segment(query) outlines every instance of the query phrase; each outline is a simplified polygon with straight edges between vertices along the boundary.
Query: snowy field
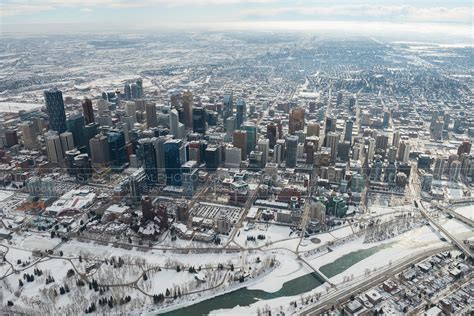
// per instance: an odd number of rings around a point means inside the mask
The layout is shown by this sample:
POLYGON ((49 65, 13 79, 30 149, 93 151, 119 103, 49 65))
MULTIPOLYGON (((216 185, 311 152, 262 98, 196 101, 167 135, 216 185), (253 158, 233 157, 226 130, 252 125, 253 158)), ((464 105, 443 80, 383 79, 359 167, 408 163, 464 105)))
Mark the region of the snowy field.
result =
POLYGON ((467 206, 458 207, 454 209, 454 213, 455 212, 462 215, 463 216, 470 219, 470 220, 474 220, 474 205, 465 205, 467 206))
MULTIPOLYGON (((340 246, 334 248, 332 252, 322 254, 316 254, 312 257, 307 258, 307 261, 314 267, 318 269, 327 264, 332 264, 335 260, 355 252, 375 247, 380 245, 380 249, 373 254, 359 261, 340 273, 330 277, 331 282, 338 284, 351 279, 356 282, 364 278, 367 272, 373 273, 380 269, 389 267, 390 263, 394 263, 399 260, 445 245, 449 245, 448 242, 441 241, 439 233, 432 229, 430 226, 425 225, 409 231, 392 239, 374 243, 364 243, 362 238, 350 241, 340 246)), ((210 315, 257 315, 259 310, 270 307, 275 311, 281 306, 288 307, 290 302, 299 301, 302 296, 318 293, 324 294, 329 287, 324 284, 303 295, 283 297, 257 302, 248 306, 238 306, 232 309, 226 309, 213 311, 210 315)), ((441 219, 442 225, 453 232, 459 239, 468 236, 474 237, 474 233, 470 228, 456 220, 452 219, 441 219)), ((256 284, 248 288, 255 289, 261 289, 267 291, 274 291, 281 287, 276 287, 276 283, 263 279, 260 285, 256 284), (267 281, 270 285, 265 285, 267 281)), ((278 269, 274 272, 277 277, 285 280, 289 280, 283 275, 277 276, 278 269)), ((291 279, 297 276, 300 276, 306 273, 302 272, 293 274, 291 279)), ((287 262, 288 267, 291 268, 290 262, 287 262)))
POLYGON ((45 105, 41 104, 28 103, 8 102, 0 102, 0 112, 13 113, 17 113, 24 110, 25 111, 30 111, 39 109, 43 107, 45 105))

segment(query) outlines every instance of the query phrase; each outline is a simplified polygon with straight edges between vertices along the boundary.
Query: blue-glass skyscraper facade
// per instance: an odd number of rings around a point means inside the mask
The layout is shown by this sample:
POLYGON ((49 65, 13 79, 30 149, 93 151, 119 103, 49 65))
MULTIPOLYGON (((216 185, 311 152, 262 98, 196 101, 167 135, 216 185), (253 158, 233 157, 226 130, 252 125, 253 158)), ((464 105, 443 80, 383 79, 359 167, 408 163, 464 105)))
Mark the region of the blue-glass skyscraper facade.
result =
POLYGON ((257 138, 257 127, 255 124, 251 123, 245 123, 247 124, 243 124, 242 129, 246 131, 247 132, 246 151, 248 153, 249 153, 255 149, 257 138))
POLYGON ((186 150, 183 145, 182 140, 176 139, 172 139, 164 142, 165 169, 166 167, 167 184, 170 185, 181 186, 182 182, 182 172, 181 167, 182 163, 186 161, 186 150))
POLYGON ((245 120, 246 116, 246 105, 245 101, 241 98, 239 99, 238 100, 236 106, 236 128, 239 130, 245 120))
POLYGON ((110 158, 112 167, 122 168, 126 164, 128 160, 126 151, 125 146, 125 137, 123 131, 111 131, 107 134, 108 138, 108 141, 110 154, 110 158))
POLYGON ((198 133, 202 133, 203 135, 206 131, 206 122, 207 120, 206 115, 206 111, 204 108, 200 107, 196 107, 192 109, 193 123, 193 132, 198 133))
POLYGON ((44 95, 46 107, 49 119, 49 129, 57 132, 62 133, 66 131, 66 120, 64 104, 62 93, 60 90, 54 89, 44 91, 44 95))
POLYGON ((137 154, 137 158, 142 162, 145 172, 147 176, 147 181, 149 185, 155 185, 158 180, 158 173, 156 161, 156 154, 152 139, 150 138, 143 138, 138 141, 137 154))
POLYGON ((67 119, 66 124, 67 130, 71 132, 73 135, 74 143, 79 150, 83 149, 86 145, 86 141, 84 131, 85 124, 85 120, 84 116, 78 113, 72 115, 67 119))

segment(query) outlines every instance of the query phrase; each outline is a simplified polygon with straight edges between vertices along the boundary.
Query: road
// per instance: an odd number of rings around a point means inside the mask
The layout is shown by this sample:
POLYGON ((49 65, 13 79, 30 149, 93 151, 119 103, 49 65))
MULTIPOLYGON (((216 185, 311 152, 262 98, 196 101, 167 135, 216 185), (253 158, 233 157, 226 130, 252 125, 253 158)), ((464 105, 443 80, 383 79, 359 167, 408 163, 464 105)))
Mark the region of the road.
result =
POLYGON ((375 275, 367 277, 365 280, 356 283, 346 288, 341 289, 326 296, 322 296, 320 302, 315 305, 305 308, 297 313, 301 315, 320 315, 325 311, 330 310, 333 305, 336 305, 349 299, 351 295, 361 292, 363 292, 383 282, 389 278, 401 272, 413 264, 417 263, 433 255, 453 248, 450 246, 444 246, 442 247, 420 253, 409 259, 401 262, 397 265, 390 266, 375 275))
POLYGON ((434 228, 441 232, 453 243, 468 257, 473 258, 473 254, 465 244, 457 239, 448 231, 441 225, 437 222, 429 215, 421 201, 418 201, 419 206, 420 205, 419 209, 422 215, 428 220, 430 224, 434 226, 434 228))
POLYGON ((435 202, 432 202, 430 203, 441 211, 448 213, 448 214, 466 224, 472 227, 474 227, 474 221, 456 212, 452 209, 453 207, 453 205, 443 205, 439 203, 435 202))

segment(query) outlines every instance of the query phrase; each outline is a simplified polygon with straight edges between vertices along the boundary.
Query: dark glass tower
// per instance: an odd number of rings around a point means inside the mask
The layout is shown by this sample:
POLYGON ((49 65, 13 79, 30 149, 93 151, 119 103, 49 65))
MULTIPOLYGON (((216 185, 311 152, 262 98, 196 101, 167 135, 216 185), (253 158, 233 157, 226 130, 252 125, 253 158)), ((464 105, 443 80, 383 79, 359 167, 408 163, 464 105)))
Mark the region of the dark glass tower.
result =
POLYGON ((180 157, 185 154, 183 151, 182 140, 173 139, 165 142, 164 144, 165 160, 165 164, 167 180, 167 184, 170 185, 181 186, 182 182, 182 172, 181 168, 183 157, 180 157))
POLYGON ((147 181, 148 185, 152 186, 156 184, 158 180, 158 173, 156 159, 156 152, 151 138, 145 138, 138 141, 137 154, 137 158, 142 161, 145 172, 147 176, 147 181))
POLYGON ((49 129, 57 132, 62 133, 66 131, 66 120, 64 104, 62 93, 60 90, 54 89, 44 91, 44 95, 47 112, 49 119, 49 129))
POLYGON ((200 107, 196 107, 192 109, 193 122, 192 124, 193 128, 193 132, 198 133, 202 133, 203 135, 206 131, 206 120, 207 122, 206 115, 206 111, 204 108, 200 107))
POLYGON ((92 103, 91 99, 85 98, 82 103, 83 114, 85 119, 85 123, 88 124, 95 122, 92 103))
MULTIPOLYGON (((66 122, 67 130, 71 132, 73 135, 74 143, 79 150, 83 150, 83 149, 86 145, 86 139, 84 134, 85 122, 85 117, 78 113, 72 115, 68 118, 66 122)), ((88 138, 87 141, 89 140, 88 138)))
POLYGON ((120 168, 124 166, 128 161, 125 147, 125 139, 123 131, 110 131, 107 135, 108 137, 108 141, 110 154, 110 158, 112 167, 116 167, 120 168))
POLYGON ((246 116, 246 104, 244 100, 242 99, 238 99, 236 106, 236 128, 239 130, 245 120, 246 116))

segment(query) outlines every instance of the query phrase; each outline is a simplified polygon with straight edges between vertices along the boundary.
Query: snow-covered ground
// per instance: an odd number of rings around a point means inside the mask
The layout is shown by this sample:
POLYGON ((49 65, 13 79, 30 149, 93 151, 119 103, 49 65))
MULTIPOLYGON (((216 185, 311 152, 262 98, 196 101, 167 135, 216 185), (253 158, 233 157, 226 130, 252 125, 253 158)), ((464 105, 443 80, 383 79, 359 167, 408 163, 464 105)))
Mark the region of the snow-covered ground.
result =
MULTIPOLYGON (((333 263, 336 260, 351 253, 367 249, 378 246, 382 246, 375 253, 357 262, 340 273, 330 277, 330 281, 337 284, 349 279, 357 280, 364 277, 365 273, 369 271, 379 270, 398 260, 444 245, 448 245, 448 242, 441 241, 439 233, 434 230, 428 225, 424 225, 413 229, 392 239, 374 243, 364 243, 362 237, 348 242, 340 246, 335 247, 332 252, 321 254, 316 254, 306 259, 313 267, 318 269, 325 265, 333 263)), ((258 311, 269 306, 276 309, 280 306, 288 307, 291 301, 297 301, 303 296, 320 292, 324 294, 328 288, 324 283, 310 292, 295 296, 281 297, 269 300, 259 301, 249 306, 240 306, 230 309, 225 309, 213 311, 210 315, 257 315, 258 311)), ((470 228, 456 220, 452 219, 440 219, 444 226, 451 230, 456 237, 468 236, 474 236, 474 232, 470 228)), ((250 289, 260 289, 273 291, 277 288, 273 282, 262 278, 261 285, 256 284, 250 289), (265 286, 266 281, 272 285, 265 286)), ((281 279, 289 280, 280 275, 281 279)), ((291 263, 287 263, 289 267, 291 263)))
POLYGON ((463 216, 470 219, 470 220, 474 220, 474 205, 465 205, 467 206, 458 207, 454 209, 454 213, 455 212, 462 215, 463 216))

